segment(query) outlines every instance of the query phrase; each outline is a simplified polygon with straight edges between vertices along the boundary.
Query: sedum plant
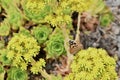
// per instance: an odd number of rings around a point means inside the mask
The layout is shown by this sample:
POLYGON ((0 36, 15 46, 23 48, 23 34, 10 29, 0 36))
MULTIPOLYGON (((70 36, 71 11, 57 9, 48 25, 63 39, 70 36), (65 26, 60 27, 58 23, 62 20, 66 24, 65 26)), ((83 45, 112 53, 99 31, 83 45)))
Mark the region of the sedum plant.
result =
POLYGON ((40 47, 39 45, 38 47, 38 44, 36 40, 32 37, 28 37, 28 36, 21 34, 16 35, 18 34, 14 35, 14 37, 12 37, 7 46, 8 51, 9 51, 7 55, 8 59, 11 60, 12 60, 12 65, 18 67, 19 67, 24 70, 28 69, 27 68, 28 63, 34 62, 33 56, 34 57, 39 53, 40 47))
POLYGON ((59 56, 66 53, 64 45, 64 37, 62 33, 63 32, 59 32, 61 31, 57 28, 56 28, 54 33, 50 36, 50 39, 46 42, 46 46, 45 50, 47 51, 47 58, 51 58, 52 56, 52 58, 56 57, 60 57, 59 56))
MULTIPOLYGON (((89 15, 85 20, 87 21, 91 20, 92 16, 94 17, 94 15, 100 14, 100 23, 104 26, 108 26, 112 20, 113 19, 109 19, 111 15, 107 14, 104 12, 105 8, 105 4, 103 0, 0 0, 0 9, 3 8, 3 12, 2 12, 6 18, 2 24, 1 22, 0 31, 0 36, 10 36, 8 37, 12 39, 8 42, 7 49, 0 50, 0 63, 1 63, 0 67, 1 71, 2 71, 4 64, 6 67, 6 65, 10 66, 10 71, 9 69, 7 73, 8 75, 7 80, 27 80, 27 74, 25 70, 28 70, 28 67, 33 74, 37 74, 39 73, 48 80, 62 80, 62 79, 61 75, 56 76, 47 74, 43 67, 45 67, 45 60, 40 58, 37 62, 33 57, 39 56, 39 52, 40 48, 41 47, 45 47, 47 58, 57 58, 67 53, 67 58, 68 58, 66 62, 65 67, 60 67, 61 72, 65 72, 65 73, 69 72, 69 67, 71 63, 71 65, 71 71, 72 71, 69 75, 64 78, 66 80, 113 80, 117 79, 116 76, 115 69, 114 71, 115 62, 113 58, 109 57, 105 51, 101 49, 90 48, 87 50, 83 50, 76 54, 72 63, 72 65, 71 62, 73 58, 72 59, 73 55, 70 52, 68 43, 69 39, 69 36, 67 31, 71 31, 68 27, 72 25, 72 21, 71 16, 73 12, 78 12, 78 20, 75 42, 77 42, 77 37, 79 36, 79 32, 81 15, 84 12, 90 13, 90 17, 89 15), (13 32, 14 36, 10 35, 9 34, 10 28, 14 29, 10 31, 12 31, 17 30, 15 31, 20 33, 14 33, 13 32), (32 26, 33 28, 31 31, 24 28, 25 27, 29 27, 29 30, 32 26), (54 28, 55 29, 53 33, 52 32, 52 28, 54 28), (34 26, 34 25, 38 25, 39 26, 34 26), (42 46, 42 44, 46 45, 42 46), (6 23, 8 22, 9 24, 6 23)), ((3 48, 3 45, 0 44, 0 48, 3 48)), ((77 43, 75 44, 80 44, 81 43, 77 43)), ((79 47, 78 45, 76 46, 79 47)))
POLYGON ((0 24, 0 36, 5 36, 9 35, 10 30, 10 26, 8 22, 6 21, 4 21, 4 22, 0 24))
POLYGON ((9 23, 10 24, 12 29, 17 30, 22 24, 22 15, 18 7, 19 0, 0 0, 1 6, 4 8, 7 15, 4 16, 8 17, 6 19, 9 23))
POLYGON ((114 59, 112 57, 108 56, 107 52, 105 50, 101 49, 91 48, 86 49, 88 50, 82 50, 76 54, 73 61, 71 65, 71 73, 63 79, 66 80, 117 80, 117 73, 115 71, 115 64, 116 64, 114 59))
POLYGON ((90 1, 84 0, 75 0, 77 1, 71 0, 58 0, 60 1, 54 0, 42 0, 44 1, 34 0, 35 1, 31 0, 25 0, 27 1, 22 0, 22 8, 23 6, 24 13, 29 20, 33 20, 32 21, 37 23, 46 22, 54 26, 56 26, 60 25, 64 23, 71 24, 72 22, 71 16, 73 11, 81 12, 81 13, 85 11, 89 11, 88 10, 92 5, 94 2, 94 0, 88 0, 90 1))
MULTIPOLYGON (((24 14, 28 17, 28 19, 33 21, 34 22, 38 22, 43 21, 43 20, 47 14, 48 15, 51 11, 51 6, 50 5, 46 5, 45 1, 46 2, 45 0, 38 1, 40 0, 33 0, 35 1, 31 0, 22 0, 22 5, 24 10, 24 14)), ((54 0, 54 1, 55 1, 56 0, 54 0)))
POLYGON ((28 80, 28 77, 27 72, 19 68, 13 67, 9 70, 8 71, 8 75, 7 80, 28 80))
POLYGON ((32 33, 35 38, 36 40, 37 38, 38 43, 41 44, 45 42, 48 38, 50 34, 52 31, 52 30, 49 25, 40 25, 38 26, 33 28, 32 33))
POLYGON ((33 74, 38 74, 39 72, 42 73, 42 68, 45 67, 45 63, 46 64, 44 59, 39 59, 39 60, 31 64, 32 65, 31 69, 30 69, 33 74))

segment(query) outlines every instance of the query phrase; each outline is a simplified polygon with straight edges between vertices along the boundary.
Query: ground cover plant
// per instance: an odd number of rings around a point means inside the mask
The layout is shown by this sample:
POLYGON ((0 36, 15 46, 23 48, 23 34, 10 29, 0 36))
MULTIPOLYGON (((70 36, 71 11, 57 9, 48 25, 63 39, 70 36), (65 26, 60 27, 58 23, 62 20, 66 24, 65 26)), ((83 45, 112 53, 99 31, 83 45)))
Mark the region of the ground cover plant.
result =
POLYGON ((114 21, 114 15, 106 5, 104 0, 0 0, 0 79, 3 80, 117 80, 119 74, 116 70, 116 66, 118 58, 117 54, 115 52, 111 52, 111 47, 117 49, 116 45, 113 46, 112 39, 106 36, 104 32, 101 30, 97 33, 98 28, 106 29, 110 27, 112 22, 114 21), (105 45, 105 40, 110 44, 105 45))

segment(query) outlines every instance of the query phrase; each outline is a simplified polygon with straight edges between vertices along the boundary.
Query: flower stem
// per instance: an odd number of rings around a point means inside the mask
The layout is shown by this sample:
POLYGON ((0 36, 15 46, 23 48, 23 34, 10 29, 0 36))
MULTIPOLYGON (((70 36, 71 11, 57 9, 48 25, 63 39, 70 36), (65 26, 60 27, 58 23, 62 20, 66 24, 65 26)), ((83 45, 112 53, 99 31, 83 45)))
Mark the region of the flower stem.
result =
POLYGON ((48 80, 52 80, 51 76, 44 70, 40 70, 41 75, 48 80))
POLYGON ((81 14, 79 12, 78 17, 77 30, 75 40, 75 41, 79 46, 80 44, 80 49, 83 49, 83 46, 80 41, 80 26, 81 18, 81 14))
POLYGON ((62 26, 59 27, 61 28, 65 38, 64 41, 64 45, 67 52, 67 58, 68 56, 67 63, 67 67, 66 67, 69 71, 70 63, 71 63, 73 59, 73 55, 71 54, 70 53, 70 48, 68 43, 70 39, 69 38, 68 33, 67 35, 66 24, 65 24, 62 26))
POLYGON ((81 16, 79 12, 78 17, 77 29, 75 41, 81 40, 80 39, 79 34, 80 36, 80 26, 81 16))

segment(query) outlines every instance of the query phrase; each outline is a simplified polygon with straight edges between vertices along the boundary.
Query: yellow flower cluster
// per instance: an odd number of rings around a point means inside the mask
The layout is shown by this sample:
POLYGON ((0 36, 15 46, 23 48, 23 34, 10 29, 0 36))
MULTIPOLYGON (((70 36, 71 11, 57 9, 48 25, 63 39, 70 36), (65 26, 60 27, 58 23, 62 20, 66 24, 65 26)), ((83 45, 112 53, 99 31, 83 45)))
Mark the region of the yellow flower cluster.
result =
POLYGON ((115 71, 115 60, 112 58, 108 56, 106 51, 102 49, 90 48, 86 50, 82 50, 79 52, 78 53, 74 58, 74 59, 71 65, 72 72, 67 76, 66 76, 64 80, 117 80, 117 73, 115 71))
POLYGON ((24 11, 26 15, 29 18, 34 21, 35 18, 37 21, 38 22, 46 22, 54 26, 58 26, 64 23, 70 24, 72 23, 71 14, 75 11, 76 11, 81 13, 85 11, 89 11, 89 8, 92 7, 92 6, 94 2, 94 0, 58 0, 60 1, 54 0, 42 0, 44 1, 34 0, 35 1, 31 0, 22 1, 25 3, 23 6, 24 11))
POLYGON ((64 23, 69 24, 67 25, 72 24, 71 14, 75 11, 80 13, 85 12, 89 12, 93 15, 94 15, 100 12, 105 6, 105 4, 103 0, 58 0, 60 1, 54 0, 42 0, 44 1, 34 0, 35 1, 31 0, 22 1, 26 4, 23 4, 23 8, 26 15, 31 20, 35 22, 43 22, 47 23, 46 22, 52 25, 53 26, 59 26, 64 23))
POLYGON ((86 11, 90 8, 93 3, 94 0, 62 0, 60 1, 61 3, 61 7, 66 7, 66 9, 68 5, 69 7, 69 9, 70 7, 72 11, 82 12, 86 11))
POLYGON ((64 16, 60 15, 58 16, 52 15, 47 15, 45 18, 45 22, 46 22, 52 25, 53 26, 58 26, 64 23, 69 24, 72 22, 71 16, 67 15, 62 15, 64 16))
POLYGON ((38 74, 38 71, 39 73, 42 69, 42 67, 45 67, 45 60, 43 59, 39 59, 39 61, 37 61, 37 62, 32 64, 31 71, 33 74, 38 74))
POLYGON ((29 37, 21 34, 19 35, 15 35, 9 42, 7 48, 9 51, 7 55, 8 59, 12 60, 13 63, 12 64, 13 66, 20 67, 25 70, 27 69, 27 67, 28 63, 33 61, 33 57, 34 57, 39 53, 40 47, 39 45, 38 47, 38 44, 36 40, 32 37, 29 37))
POLYGON ((31 13, 35 14, 39 14, 40 10, 43 10, 45 6, 45 3, 42 1, 36 0, 32 1, 34 0, 28 0, 30 1, 27 0, 26 4, 25 5, 26 9, 30 10, 31 12, 31 13))

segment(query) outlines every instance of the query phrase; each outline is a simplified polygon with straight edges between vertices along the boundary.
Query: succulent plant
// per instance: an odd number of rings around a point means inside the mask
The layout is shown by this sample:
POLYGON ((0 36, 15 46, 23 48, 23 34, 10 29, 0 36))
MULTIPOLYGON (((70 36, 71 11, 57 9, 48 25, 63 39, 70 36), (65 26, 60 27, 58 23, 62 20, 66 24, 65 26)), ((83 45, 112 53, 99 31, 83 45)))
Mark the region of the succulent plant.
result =
POLYGON ((52 31, 52 30, 49 25, 39 25, 41 26, 34 27, 32 31, 32 33, 35 38, 36 40, 37 38, 38 43, 41 44, 45 42, 48 38, 50 34, 52 31))
POLYGON ((2 11, 2 9, 0 5, 0 14, 2 11))
POLYGON ((4 48, 5 47, 5 43, 4 40, 0 40, 0 49, 4 48))
POLYGON ((102 12, 106 6, 105 7, 105 2, 102 0, 93 0, 91 6, 91 8, 90 6, 88 11, 93 15, 94 15, 98 14, 102 12))
POLYGON ((22 34, 27 36, 29 37, 33 36, 29 33, 31 32, 23 27, 20 27, 19 34, 22 34))
POLYGON ((20 11, 18 7, 18 4, 19 0, 8 0, 4 1, 6 0, 1 0, 2 5, 1 3, 1 5, 4 9, 7 15, 5 15, 7 20, 11 26, 13 28, 11 29, 17 30, 22 24, 22 16, 20 11))
POLYGON ((28 77, 27 72, 19 68, 13 67, 8 71, 8 75, 7 80, 28 80, 28 77))
POLYGON ((71 65, 71 70, 72 72, 67 76, 66 76, 64 80, 97 80, 95 79, 100 80, 117 80, 117 73, 115 71, 115 63, 116 65, 114 58, 113 58, 109 56, 108 55, 106 51, 102 49, 90 48, 86 49, 88 50, 82 50, 76 54, 73 61, 71 65))
POLYGON ((19 10, 13 7, 10 7, 8 11, 7 10, 7 15, 8 13, 7 19, 12 28, 12 29, 17 30, 18 30, 19 26, 20 28, 22 24, 22 16, 19 10))
POLYGON ((4 80, 4 78, 5 72, 1 72, 3 73, 0 73, 0 79, 3 80, 4 80))
POLYGON ((5 22, 1 23, 0 28, 0 36, 5 36, 9 35, 10 30, 10 26, 8 22, 7 21, 3 21, 5 22))
POLYGON ((45 67, 45 60, 43 59, 39 59, 39 61, 37 61, 34 63, 32 65, 31 69, 30 69, 33 74, 38 74, 42 69, 42 67, 45 67))
POLYGON ((7 49, 3 49, 1 50, 0 51, 0 62, 4 65, 10 65, 11 63, 11 59, 10 61, 7 57, 8 52, 7 49))
MULTIPOLYGON (((29 69, 31 73, 36 74, 40 73, 45 79, 50 80, 64 80, 77 80, 116 80, 117 76, 115 70, 115 60, 112 58, 108 56, 106 51, 102 49, 90 48, 86 50, 82 50, 76 54, 75 55, 71 54, 70 53, 70 48, 73 52, 75 49, 69 47, 72 47, 72 43, 70 46, 68 45, 70 28, 72 24, 72 21, 71 16, 73 12, 77 12, 78 14, 78 20, 76 19, 77 28, 76 35, 77 36, 79 36, 79 28, 81 24, 85 27, 83 24, 85 21, 85 24, 91 20, 94 16, 97 24, 97 20, 99 16, 100 24, 103 26, 109 26, 113 19, 112 15, 109 11, 105 5, 104 0, 0 0, 0 11, 1 15, 5 17, 3 21, 0 25, 0 80, 4 80, 4 75, 7 80, 28 80, 28 76, 26 71, 29 69), (63 63, 61 59, 61 65, 57 67, 57 72, 61 74, 61 75, 55 76, 50 74, 50 75, 44 70, 45 64, 46 64, 44 59, 40 58, 42 54, 39 54, 44 47, 47 58, 58 58, 62 56, 60 55, 67 55, 67 59, 63 58, 67 61, 64 62, 63 63), (84 12, 89 14, 91 15, 87 15, 83 21, 83 23, 80 23, 80 18, 81 19, 84 13, 84 12), (69 66, 71 69, 71 73, 64 77, 60 76, 67 73, 68 72, 69 72, 69 66), (5 38, 5 42, 1 39, 5 37, 8 36, 8 44, 6 44, 6 38, 5 38), (10 68, 4 68, 4 66, 10 66, 10 68), (26 26, 30 28, 26 30, 26 26), (5 73, 7 73, 7 78, 5 75, 5 73), (74 56, 74 60, 73 60, 72 56, 74 56), (16 31, 16 33, 13 32, 16 31), (97 14, 97 19, 96 17, 97 14)), ((76 45, 78 47, 76 50, 79 48, 81 49, 81 45, 76 45)), ((77 39, 75 39, 75 43, 77 44, 77 39)), ((86 25, 90 25, 92 24, 88 24, 86 25)), ((94 24, 93 22, 92 25, 94 24)))
POLYGON ((12 2, 11 0, 0 0, 0 2, 1 6, 5 9, 7 9, 11 6, 9 5, 13 3, 12 2))
POLYGON ((0 67, 0 74, 4 72, 4 68, 1 64, 0 67))
POLYGON ((45 49, 47 52, 47 57, 49 58, 53 57, 51 58, 58 57, 63 54, 67 54, 66 53, 64 45, 64 37, 60 30, 58 29, 56 29, 56 32, 52 34, 52 35, 48 41, 46 43, 46 49, 45 49))
POLYGON ((33 0, 35 1, 31 0, 27 0, 25 1, 23 0, 22 3, 22 4, 24 11, 25 15, 29 18, 28 19, 33 21, 34 22, 38 22, 43 21, 43 20, 47 14, 48 15, 51 11, 51 6, 47 5, 46 5, 45 1, 33 0))
POLYGON ((14 37, 12 37, 7 46, 7 50, 9 51, 7 55, 7 56, 9 60, 13 60, 12 65, 17 67, 21 67, 21 69, 26 70, 27 68, 28 63, 33 62, 34 61, 33 57, 34 57, 39 53, 40 47, 39 45, 38 47, 38 44, 36 40, 32 37, 28 37, 28 36, 21 34, 16 35, 18 34, 14 35, 14 37))
POLYGON ((109 26, 110 24, 114 19, 113 15, 111 14, 113 13, 108 12, 110 13, 106 13, 100 16, 100 24, 103 26, 109 26))

